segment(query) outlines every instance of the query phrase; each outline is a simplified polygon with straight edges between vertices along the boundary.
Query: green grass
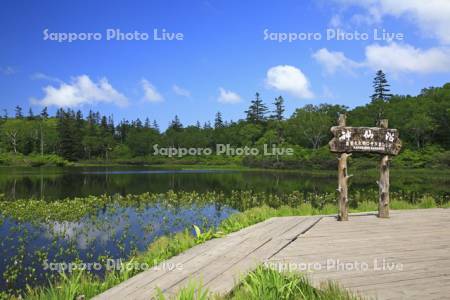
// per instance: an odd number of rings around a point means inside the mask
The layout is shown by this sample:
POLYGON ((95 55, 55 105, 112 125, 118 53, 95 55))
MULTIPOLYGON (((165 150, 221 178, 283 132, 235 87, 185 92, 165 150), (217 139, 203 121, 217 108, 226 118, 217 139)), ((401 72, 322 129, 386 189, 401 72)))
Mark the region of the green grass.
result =
POLYGON ((160 289, 157 290, 157 295, 156 299, 159 300, 202 300, 215 299, 219 299, 219 296, 216 296, 202 286, 202 282, 190 281, 187 285, 180 290, 176 296, 172 297, 165 297, 160 289))
POLYGON ((29 166, 33 167, 50 166, 56 166, 61 167, 74 165, 68 161, 57 155, 51 154, 47 154, 43 155, 37 154, 24 155, 19 153, 0 153, 0 166, 29 166))
POLYGON ((360 299, 333 283, 328 283, 324 285, 319 289, 313 287, 305 276, 299 273, 293 272, 280 272, 260 265, 255 271, 249 273, 242 281, 225 299, 242 300, 255 300, 259 299, 274 300, 292 300, 297 299, 320 300, 347 300, 360 299))
MULTIPOLYGON (((328 203, 321 208, 314 208, 310 203, 304 203, 296 207, 284 206, 273 208, 265 205, 249 209, 243 212, 234 214, 222 221, 217 228, 202 232, 200 228, 196 228, 196 235, 192 235, 187 229, 173 235, 160 237, 150 244, 147 251, 134 256, 124 263, 132 266, 133 262, 144 263, 153 266, 205 241, 231 233, 273 217, 290 216, 300 216, 324 214, 333 214, 337 212, 337 206, 328 203)), ((88 299, 118 284, 139 273, 138 269, 130 268, 121 268, 121 271, 110 271, 101 279, 85 272, 68 275, 62 274, 58 281, 52 283, 47 287, 28 288, 24 299, 73 299, 73 296, 83 295, 88 299)), ((297 296, 303 294, 316 298, 295 298, 299 299, 355 299, 342 294, 342 298, 331 298, 342 292, 333 286, 329 286, 320 291, 310 288, 306 281, 297 275, 287 274, 278 275, 269 270, 259 269, 248 277, 233 294, 231 299, 258 298, 251 298, 250 294, 259 295, 263 293, 276 293, 269 296, 278 295, 278 293, 257 285, 258 280, 268 281, 271 285, 280 284, 287 284, 286 290, 292 288, 297 296), (292 286, 289 285, 292 280, 292 286)), ((425 196, 417 203, 413 204, 400 200, 391 201, 391 209, 433 208, 437 206, 435 200, 429 196, 425 196)), ((373 211, 377 209, 377 203, 365 201, 360 203, 358 207, 351 210, 353 212, 373 211)), ((262 298, 266 299, 292 299, 290 298, 262 298)), ((291 291, 285 290, 285 294, 290 295, 291 291)), ((176 298, 180 299, 193 299, 191 298, 176 298)), ((190 295, 187 291, 184 295, 190 295)))
POLYGON ((186 287, 181 289, 177 295, 171 298, 167 298, 159 291, 157 300, 205 300, 209 299, 222 300, 298 300, 302 299, 313 300, 359 300, 361 298, 338 286, 337 284, 330 282, 324 284, 319 288, 313 287, 308 279, 303 274, 294 272, 280 272, 264 266, 259 267, 245 276, 237 286, 227 295, 219 295, 211 293, 208 289, 203 288, 201 282, 190 281, 186 287))

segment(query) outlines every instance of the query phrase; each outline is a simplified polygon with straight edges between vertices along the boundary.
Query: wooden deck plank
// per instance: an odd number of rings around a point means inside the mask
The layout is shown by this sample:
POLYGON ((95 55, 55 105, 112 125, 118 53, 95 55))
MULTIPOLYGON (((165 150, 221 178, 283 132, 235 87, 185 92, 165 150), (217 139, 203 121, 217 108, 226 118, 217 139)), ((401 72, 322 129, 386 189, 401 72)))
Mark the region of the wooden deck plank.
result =
POLYGON ((351 215, 349 222, 337 222, 334 217, 287 217, 273 218, 231 234, 223 238, 212 240, 191 249, 167 261, 171 264, 181 263, 183 270, 168 270, 163 268, 145 271, 98 296, 94 299, 151 299, 155 294, 155 288, 159 287, 166 295, 173 295, 191 280, 200 280, 211 292, 228 293, 241 277, 261 263, 266 262, 288 265, 315 262, 325 266, 328 258, 338 260, 342 263, 365 262, 373 266, 373 260, 399 263, 403 266, 403 270, 356 270, 344 271, 322 269, 307 273, 314 285, 319 286, 330 279, 347 288, 364 296, 375 297, 379 299, 450 299, 450 209, 422 209, 417 210, 391 211, 391 219, 380 219, 372 214, 351 215))
MULTIPOLYGON (((205 284, 213 280, 222 273, 232 266, 237 264, 241 267, 243 260, 254 259, 260 262, 266 257, 261 257, 264 253, 272 251, 277 248, 273 245, 272 240, 276 237, 283 239, 284 234, 309 219, 307 218, 282 218, 277 220, 278 226, 274 227, 269 230, 257 232, 253 237, 242 242, 239 246, 215 256, 212 262, 205 264, 193 272, 192 269, 184 276, 180 276, 179 272, 175 273, 169 278, 165 277, 166 281, 159 282, 159 287, 165 292, 174 293, 182 286, 187 285, 189 280, 200 280, 205 284)), ((228 288, 231 290, 233 285, 228 288)))
MULTIPOLYGON (((227 293, 231 290, 236 282, 243 276, 258 265, 269 260, 272 257, 279 251, 282 251, 293 240, 286 240, 286 237, 291 236, 292 238, 292 231, 289 231, 282 235, 274 238, 268 243, 247 257, 239 262, 239 264, 235 264, 230 267, 210 281, 205 283, 206 287, 211 290, 222 294, 227 293)), ((302 233, 320 220, 321 218, 310 217, 306 222, 302 222, 296 229, 299 236, 302 233)), ((297 236, 293 237, 297 239, 297 236)))
MULTIPOLYGON (((238 234, 229 235, 221 239, 214 239, 190 249, 170 259, 168 262, 173 265, 180 264, 184 265, 189 263, 193 259, 200 256, 203 256, 214 251, 215 247, 220 247, 228 243, 229 240, 235 240, 238 245, 248 234, 253 234, 258 230, 262 228, 267 228, 273 225, 274 220, 270 219, 265 222, 262 222, 246 228, 238 234)), ((117 300, 121 297, 126 297, 131 293, 138 291, 143 287, 152 286, 152 284, 163 276, 171 271, 170 269, 164 268, 160 264, 158 268, 143 272, 124 282, 112 288, 98 296, 94 299, 109 299, 114 296, 117 300)))

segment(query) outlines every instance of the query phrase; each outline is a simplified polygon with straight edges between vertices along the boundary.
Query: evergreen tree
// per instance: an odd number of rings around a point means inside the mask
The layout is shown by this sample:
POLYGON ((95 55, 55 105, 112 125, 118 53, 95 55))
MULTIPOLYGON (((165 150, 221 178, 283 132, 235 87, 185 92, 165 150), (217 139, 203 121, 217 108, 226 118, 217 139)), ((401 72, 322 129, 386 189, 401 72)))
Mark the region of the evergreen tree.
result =
POLYGON ((48 112, 47 106, 46 108, 45 106, 42 110, 40 115, 42 119, 47 119, 49 117, 48 112))
POLYGON ((160 132, 159 127, 159 126, 156 120, 153 120, 152 128, 154 129, 159 133, 160 132))
POLYGON ((61 156, 68 160, 73 161, 79 159, 78 146, 81 141, 77 141, 76 128, 75 116, 72 110, 68 110, 67 112, 61 109, 59 113, 60 116, 58 120, 57 127, 59 143, 59 151, 61 156))
POLYGON ((99 112, 98 111, 94 113, 94 123, 95 125, 99 125, 101 120, 101 117, 99 112))
POLYGON ((214 125, 215 129, 222 128, 224 127, 224 122, 223 124, 222 116, 220 112, 217 112, 215 118, 215 120, 214 125))
POLYGON ((390 92, 389 85, 386 78, 385 74, 382 70, 378 70, 375 77, 373 81, 374 94, 371 95, 372 102, 377 108, 377 115, 375 120, 377 124, 380 120, 384 118, 385 102, 389 100, 393 96, 388 92, 390 92))
POLYGON ((82 113, 79 109, 76 113, 75 117, 74 128, 74 134, 73 132, 74 138, 74 147, 73 145, 74 151, 74 156, 76 159, 80 159, 83 157, 84 151, 82 142, 84 137, 84 130, 85 122, 82 113))
POLYGON ((177 131, 181 130, 183 127, 183 126, 178 116, 176 115, 175 114, 174 120, 172 120, 169 126, 169 128, 173 129, 177 131))
POLYGON ((134 127, 138 129, 142 129, 143 127, 142 121, 141 121, 138 117, 134 123, 134 127))
POLYGON ((100 140, 101 152, 105 159, 109 159, 109 153, 112 149, 113 145, 113 137, 111 133, 110 126, 110 124, 107 117, 102 115, 100 125, 100 140))
POLYGON ((29 110, 27 118, 29 120, 33 120, 34 118, 34 114, 31 107, 30 109, 29 107, 29 110))
POLYGON ((82 130, 82 129, 84 125, 84 121, 82 113, 79 109, 76 113, 76 116, 75 116, 78 129, 82 130))
POLYGON ((6 120, 8 119, 8 114, 7 109, 3 109, 3 119, 6 120))
POLYGON ((212 129, 211 123, 212 122, 208 121, 204 123, 203 128, 203 129, 207 130, 212 129))
POLYGON ((128 120, 122 120, 118 126, 117 130, 119 137, 121 143, 124 143, 126 141, 128 130, 130 126, 128 120))
POLYGON ((102 116, 100 126, 102 130, 103 131, 107 132, 108 130, 108 123, 107 118, 106 116, 102 116))
POLYGON ((266 105, 265 105, 260 97, 259 93, 255 93, 255 99, 251 101, 251 104, 249 108, 245 113, 247 114, 247 121, 253 123, 260 123, 264 121, 265 121, 266 117, 265 116, 268 110, 266 105))
POLYGON ((285 110, 284 105, 284 100, 282 96, 278 96, 280 97, 275 98, 275 103, 274 101, 275 109, 273 112, 274 114, 270 117, 274 119, 274 120, 281 121, 285 118, 284 117, 283 115, 285 110))
POLYGON ((56 118, 59 119, 63 118, 64 116, 64 110, 61 108, 59 108, 56 113, 56 118))
MULTIPOLYGON (((282 96, 278 96, 280 97, 275 98, 275 103, 274 101, 275 109, 271 118, 276 121, 275 128, 276 126, 276 130, 277 144, 281 144, 283 141, 283 135, 284 135, 282 122, 284 118, 283 114, 285 110, 284 105, 284 100, 282 96)), ((278 161, 278 157, 277 155, 277 159, 278 161)))
POLYGON ((150 121, 148 117, 146 117, 144 124, 144 128, 148 129, 151 128, 150 121))
POLYGON ((95 119, 94 114, 91 109, 88 114, 87 121, 88 125, 93 126, 95 125, 95 119))
POLYGON ((111 114, 108 118, 108 129, 111 136, 114 137, 115 135, 115 129, 114 120, 112 115, 111 114))
POLYGON ((17 105, 15 108, 15 118, 17 119, 21 119, 23 118, 22 109, 21 107, 17 105))
POLYGON ((388 93, 390 92, 389 86, 390 88, 390 86, 387 81, 385 73, 381 70, 378 70, 375 77, 373 81, 374 95, 373 93, 371 97, 372 101, 381 100, 385 101, 390 100, 388 99, 392 97, 392 94, 388 93))

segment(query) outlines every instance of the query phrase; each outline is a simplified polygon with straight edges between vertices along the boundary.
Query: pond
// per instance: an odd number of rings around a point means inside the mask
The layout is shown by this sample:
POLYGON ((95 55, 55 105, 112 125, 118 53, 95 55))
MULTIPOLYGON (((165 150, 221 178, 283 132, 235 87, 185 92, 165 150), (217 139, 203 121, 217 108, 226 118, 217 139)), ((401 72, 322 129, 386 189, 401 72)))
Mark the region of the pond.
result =
MULTIPOLYGON (((91 195, 112 194, 138 194, 146 192, 165 192, 169 190, 180 191, 220 191, 227 193, 233 190, 250 190, 274 193, 288 193, 296 190, 304 192, 321 193, 333 193, 336 189, 336 171, 305 172, 297 171, 258 171, 246 170, 242 171, 224 170, 169 170, 160 168, 140 167, 82 167, 60 168, 0 168, 0 191, 6 199, 36 198, 41 199, 60 199, 68 197, 82 197, 91 195)), ((393 170, 391 177, 391 191, 399 192, 412 201, 424 194, 433 194, 436 199, 446 200, 450 192, 450 171, 401 170, 397 171, 393 170)), ((375 168, 369 172, 360 170, 350 171, 355 176, 350 179, 351 186, 350 191, 377 190, 376 180, 378 175, 375 168)))
MULTIPOLYGON (((64 263, 77 262, 92 263, 109 258, 114 259, 125 258, 136 252, 145 250, 150 243, 158 237, 186 229, 192 230, 193 223, 205 229, 216 226, 232 213, 260 204, 227 201, 227 196, 238 190, 281 195, 299 191, 305 201, 311 201, 313 205, 321 205, 320 201, 334 201, 336 188, 336 171, 313 172, 283 171, 184 170, 141 167, 74 167, 70 168, 0 168, 0 187, 3 194, 2 202, 8 205, 17 204, 16 214, 4 210, 0 216, 0 275, 0 289, 14 293, 24 288, 26 284, 33 285, 45 283, 49 277, 57 274, 56 270, 48 267, 49 262, 64 263), (102 201, 103 198, 60 200, 66 198, 119 194, 166 193, 170 190, 203 193, 213 192, 210 201, 191 201, 188 193, 183 200, 168 201, 167 197, 147 199, 149 197, 123 199, 119 201, 106 201, 95 211, 85 209, 86 202, 102 201), (62 212, 45 211, 50 206, 62 212), (217 198, 215 193, 224 194, 217 198)), ((432 194, 438 202, 448 202, 450 191, 450 173, 443 171, 428 172, 424 171, 404 171, 392 172, 391 191, 400 198, 414 202, 425 194, 432 194)), ((351 180, 350 197, 353 202, 365 199, 376 201, 377 193, 376 180, 377 170, 369 172, 356 170, 351 180)), ((267 203, 276 207, 281 203, 267 203)), ((101 275, 101 271, 92 271, 101 275)))

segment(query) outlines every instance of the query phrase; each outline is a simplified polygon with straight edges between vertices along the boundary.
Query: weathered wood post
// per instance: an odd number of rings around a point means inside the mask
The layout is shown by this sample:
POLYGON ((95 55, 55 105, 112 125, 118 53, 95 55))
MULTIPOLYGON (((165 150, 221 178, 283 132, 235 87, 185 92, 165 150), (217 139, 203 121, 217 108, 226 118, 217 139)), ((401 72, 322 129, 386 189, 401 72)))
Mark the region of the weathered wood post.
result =
POLYGON ((381 120, 378 127, 356 127, 346 126, 345 114, 339 116, 338 126, 330 127, 333 134, 333 138, 329 143, 330 151, 339 154, 338 175, 339 207, 339 211, 338 220, 343 221, 348 220, 348 179, 352 176, 347 174, 347 159, 353 152, 370 153, 376 153, 382 155, 380 166, 380 178, 377 182, 379 187, 379 211, 378 216, 381 218, 389 218, 389 162, 390 156, 394 156, 398 154, 402 145, 397 129, 388 129, 388 120, 381 120))
MULTIPOLYGON (((380 162, 380 177, 378 182, 379 190, 379 198, 378 213, 378 217, 383 218, 389 218, 389 160, 389 155, 383 155, 380 162)), ((383 118, 380 122, 380 127, 387 129, 388 127, 388 120, 383 118)))
MULTIPOLYGON (((338 159, 339 160, 338 167, 338 180, 339 202, 339 208, 338 221, 348 221, 348 181, 349 177, 347 173, 347 158, 352 154, 341 153, 338 159)), ((339 114, 338 125, 340 127, 346 127, 346 118, 345 114, 339 114)))

